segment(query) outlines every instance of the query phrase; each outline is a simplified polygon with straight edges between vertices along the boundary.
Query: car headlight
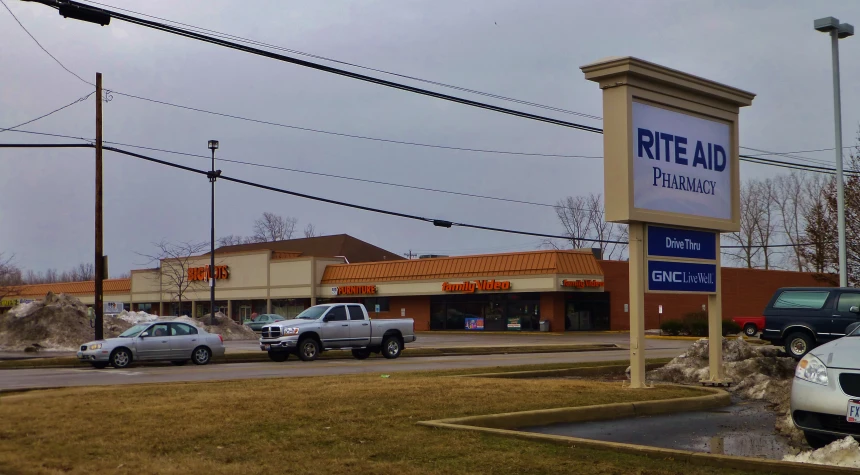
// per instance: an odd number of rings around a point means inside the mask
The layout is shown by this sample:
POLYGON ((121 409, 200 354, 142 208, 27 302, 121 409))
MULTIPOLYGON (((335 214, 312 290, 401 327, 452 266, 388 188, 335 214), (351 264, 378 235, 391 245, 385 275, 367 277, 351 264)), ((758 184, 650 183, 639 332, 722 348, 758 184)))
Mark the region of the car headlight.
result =
POLYGON ((828 382, 827 368, 821 360, 811 354, 806 354, 796 367, 795 377, 804 380, 814 383, 824 385, 828 385, 829 381, 828 382))
POLYGON ((299 328, 287 328, 283 329, 283 335, 295 335, 299 334, 299 328))
POLYGON ((89 350, 98 350, 102 348, 102 344, 93 344, 89 345, 89 350))

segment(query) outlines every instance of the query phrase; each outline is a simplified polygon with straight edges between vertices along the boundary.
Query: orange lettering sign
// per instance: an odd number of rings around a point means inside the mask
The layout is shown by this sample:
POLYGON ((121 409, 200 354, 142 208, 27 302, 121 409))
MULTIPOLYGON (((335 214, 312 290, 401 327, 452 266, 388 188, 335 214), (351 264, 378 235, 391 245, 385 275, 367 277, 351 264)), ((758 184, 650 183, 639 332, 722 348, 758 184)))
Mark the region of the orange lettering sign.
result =
POLYGON ((377 292, 377 288, 374 284, 369 286, 341 286, 337 287, 337 295, 353 295, 376 294, 377 292))
POLYGON ((480 280, 476 281, 459 283, 452 283, 444 282, 442 285, 442 291, 447 292, 456 292, 473 293, 479 290, 482 291, 493 291, 510 290, 512 284, 508 281, 484 280, 480 280))
MULTIPOLYGON (((187 268, 187 277, 189 281, 208 281, 210 278, 210 266, 206 266, 187 268)), ((217 280, 229 279, 229 267, 225 265, 220 266, 215 266, 214 277, 217 280)))
POLYGON ((562 287, 583 288, 591 288, 604 287, 604 282, 602 281, 591 279, 592 280, 584 279, 580 279, 576 280, 562 280, 562 287))

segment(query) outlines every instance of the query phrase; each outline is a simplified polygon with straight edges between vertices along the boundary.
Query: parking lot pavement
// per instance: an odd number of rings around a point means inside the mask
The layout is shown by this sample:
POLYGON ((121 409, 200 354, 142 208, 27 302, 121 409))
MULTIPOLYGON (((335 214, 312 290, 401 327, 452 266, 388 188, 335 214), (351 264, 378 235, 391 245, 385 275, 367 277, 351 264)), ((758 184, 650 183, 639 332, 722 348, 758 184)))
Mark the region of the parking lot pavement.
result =
MULTIPOLYGON (((420 371, 474 368, 491 368, 499 366, 612 361, 629 359, 629 351, 620 349, 607 351, 504 355, 414 357, 391 360, 383 358, 372 358, 360 361, 351 359, 302 362, 292 358, 284 363, 265 362, 224 364, 201 366, 134 366, 124 370, 84 368, 57 368, 0 370, 0 390, 35 388, 177 382, 226 380, 370 373, 388 374, 403 371, 420 371)), ((646 353, 647 358, 659 358, 677 355, 675 350, 650 349, 646 353)))
MULTIPOLYGON (((514 347, 537 346, 610 344, 616 344, 623 348, 629 348, 629 333, 623 332, 594 332, 582 333, 570 332, 562 334, 530 333, 507 334, 491 333, 482 334, 478 333, 417 332, 417 341, 406 345, 408 348, 497 347, 514 347)), ((645 348, 654 349, 685 349, 691 345, 693 341, 675 340, 655 340, 647 339, 645 348)), ((225 341, 225 345, 229 353, 252 351, 259 351, 259 346, 256 340, 243 340, 239 341, 225 341)))

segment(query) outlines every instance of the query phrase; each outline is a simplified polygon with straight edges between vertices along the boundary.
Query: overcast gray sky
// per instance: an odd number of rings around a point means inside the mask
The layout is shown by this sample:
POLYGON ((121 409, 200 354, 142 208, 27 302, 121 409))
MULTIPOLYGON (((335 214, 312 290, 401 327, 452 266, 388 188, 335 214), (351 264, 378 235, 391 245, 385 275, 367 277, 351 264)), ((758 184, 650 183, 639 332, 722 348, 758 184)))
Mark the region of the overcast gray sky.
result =
MULTIPOLYGON (((860 26, 860 4, 856 1, 646 1, 404 0, 348 1, 101 0, 106 3, 310 53, 600 116, 601 94, 596 84, 583 79, 579 66, 607 56, 632 55, 757 93, 753 106, 741 111, 741 146, 781 151, 834 147, 829 37, 812 30, 813 19, 829 15, 860 26)), ((115 21, 106 27, 65 19, 48 7, 14 0, 4 0, 39 41, 70 69, 91 81, 99 70, 108 89, 258 119, 346 133, 471 148, 598 156, 602 154, 602 136, 481 110, 356 81, 115 21)), ((148 103, 117 95, 105 107, 104 139, 205 155, 208 138, 220 140, 219 157, 378 180, 547 203, 572 195, 603 191, 601 159, 528 157, 448 151, 349 139, 244 122, 148 103)), ((0 252, 15 254, 18 265, 38 270, 63 269, 93 258, 93 150, 0 150, 0 252)), ((209 184, 207 178, 105 152, 105 248, 115 275, 146 263, 135 252, 152 252, 151 242, 162 240, 209 240, 209 184)), ((324 234, 347 233, 395 252, 460 254, 535 249, 540 239, 480 231, 435 228, 431 225, 313 202, 221 181, 217 184, 216 235, 250 234, 253 220, 265 210, 298 218, 300 228, 311 221, 324 234)), ((345 181, 221 162, 225 174, 306 193, 430 217, 541 232, 560 233, 553 209, 345 181)), ((92 89, 61 69, 22 31, 5 9, 0 9, 0 129, 31 119, 88 94, 92 89)), ((859 120, 860 38, 841 40, 843 122, 846 145, 853 144, 859 120)), ((94 98, 23 128, 84 137, 94 137, 94 98)), ((493 100, 497 104, 600 127, 599 121, 493 100)), ((52 142, 57 140, 4 131, 0 142, 52 142)), ((743 163, 741 178, 773 175, 780 170, 743 163)), ((205 169, 208 159, 150 153, 154 156, 205 169)), ((805 154, 832 162, 833 151, 805 154)))

